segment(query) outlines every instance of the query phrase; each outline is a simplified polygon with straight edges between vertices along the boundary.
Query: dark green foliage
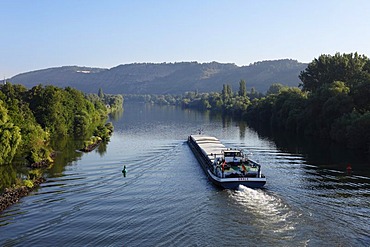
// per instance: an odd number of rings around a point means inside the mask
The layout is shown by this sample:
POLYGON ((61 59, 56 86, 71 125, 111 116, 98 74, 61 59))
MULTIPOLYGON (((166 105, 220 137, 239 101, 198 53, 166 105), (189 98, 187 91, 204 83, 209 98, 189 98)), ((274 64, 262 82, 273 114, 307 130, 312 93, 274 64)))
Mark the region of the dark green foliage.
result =
MULTIPOLYGON (((28 104, 25 100, 26 90, 25 88, 19 85, 14 85, 14 86, 8 83, 0 88, 0 96, 6 103, 3 105, 7 107, 7 109, 10 123, 16 127, 20 129, 21 140, 18 146, 16 151, 20 157, 26 157, 31 160, 34 153, 38 153, 38 149, 44 149, 46 152, 46 157, 40 157, 40 159, 48 157, 52 149, 45 149, 44 147, 48 141, 49 137, 48 133, 44 131, 41 127, 36 121, 33 114, 29 108, 28 104)), ((3 157, 5 157, 5 153, 2 153, 3 157)))
POLYGON ((104 98, 104 94, 102 88, 99 88, 98 95, 102 100, 104 98))
POLYGON ((369 60, 366 56, 362 55, 358 55, 357 53, 345 54, 336 53, 334 56, 328 55, 322 55, 318 58, 313 60, 304 71, 301 72, 299 77, 302 82, 302 89, 305 91, 315 92, 315 91, 320 89, 323 84, 330 84, 336 81, 341 81, 345 82, 347 86, 351 88, 360 81, 362 81, 363 77, 370 72, 369 60))
POLYGON ((94 104, 96 109, 100 111, 106 111, 110 113, 124 109, 123 108, 123 104, 124 100, 122 95, 118 94, 119 95, 107 94, 103 94, 101 89, 100 88, 98 95, 94 94, 88 94, 87 97, 94 104))
POLYGON ((250 91, 250 93, 247 93, 247 95, 251 101, 252 100, 258 98, 260 98, 264 96, 263 94, 258 92, 253 86, 250 91))
POLYGON ((239 96, 244 97, 246 97, 247 94, 246 83, 244 80, 241 80, 239 83, 239 96))
POLYGON ((102 140, 103 139, 98 136, 93 136, 88 140, 84 141, 84 146, 82 150, 82 151, 89 152, 93 150, 102 140))
POLYGON ((361 80, 360 80, 355 84, 354 84, 350 93, 354 101, 355 106, 357 111, 364 113, 370 111, 370 72, 365 75, 364 74, 361 80))
POLYGON ((278 127, 292 132, 296 132, 300 127, 299 121, 301 118, 302 113, 305 108, 306 102, 306 95, 297 88, 290 88, 281 91, 276 97, 274 104, 272 108, 271 124, 278 127))
POLYGON ((30 109, 35 113, 36 120, 41 126, 52 134, 60 135, 75 134, 84 134, 86 130, 86 126, 88 126, 93 122, 99 119, 102 115, 105 116, 107 112, 106 112, 105 108, 99 109, 95 109, 98 104, 94 104, 85 98, 83 93, 75 89, 69 87, 62 89, 52 86, 43 87, 40 85, 31 89, 27 95, 27 99, 30 105, 30 109))
POLYGON ((108 123, 104 125, 103 124, 98 126, 95 130, 93 134, 93 135, 98 137, 102 139, 103 142, 109 141, 111 135, 113 131, 113 125, 110 123, 108 123))
POLYGON ((337 119, 333 124, 333 127, 330 134, 333 139, 339 142, 348 143, 349 147, 358 149, 362 149, 370 152, 370 112, 363 114, 359 113, 355 111, 351 113, 343 115, 342 117, 337 119))
POLYGON ((109 105, 110 112, 113 112, 122 109, 124 100, 122 95, 118 94, 119 95, 106 94, 103 101, 108 105, 109 105))
POLYGON ((231 85, 227 84, 225 84, 223 85, 222 94, 222 98, 224 101, 228 101, 232 96, 233 98, 233 94, 231 85))
POLYGON ((13 126, 15 125, 11 122, 9 120, 6 108, 3 105, 2 101, 0 99, 0 156, 0 164, 4 164, 9 163, 11 162, 14 156, 21 141, 21 135, 20 130, 18 126, 13 126))
POLYGON ((266 95, 277 94, 279 94, 283 89, 287 89, 288 87, 283 85, 279 83, 275 83, 271 85, 267 91, 266 95))
POLYGON ((252 102, 252 106, 248 110, 247 116, 249 121, 261 121, 268 122, 273 125, 295 133, 302 133, 316 137, 323 138, 329 138, 338 142, 344 143, 353 148, 370 151, 370 138, 368 133, 370 133, 370 62, 368 58, 357 54, 342 54, 337 53, 335 56, 323 55, 309 64, 306 70, 301 72, 300 76, 303 92, 297 89, 285 88, 278 85, 271 86, 267 97, 252 102))
POLYGON ((114 127, 112 123, 110 122, 109 122, 105 124, 105 126, 111 134, 112 132, 113 134, 114 127))
POLYGON ((18 183, 14 181, 17 180, 17 171, 13 166, 9 165, 0 165, 1 182, 0 183, 0 194, 3 192, 4 188, 9 188, 13 186, 16 183, 18 183))
POLYGON ((258 124, 265 126, 270 126, 271 124, 271 117, 273 113, 273 109, 276 99, 276 95, 268 95, 268 96, 260 98, 261 99, 255 99, 251 101, 251 105, 249 106, 245 115, 246 115, 246 119, 247 119, 253 123, 258 124))

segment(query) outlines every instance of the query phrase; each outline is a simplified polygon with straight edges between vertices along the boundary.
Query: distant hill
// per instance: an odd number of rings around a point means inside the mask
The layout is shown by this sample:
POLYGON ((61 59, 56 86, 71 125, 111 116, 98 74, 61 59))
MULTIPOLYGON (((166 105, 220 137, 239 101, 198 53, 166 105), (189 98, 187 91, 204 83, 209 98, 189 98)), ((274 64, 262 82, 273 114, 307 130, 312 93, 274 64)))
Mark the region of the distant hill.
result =
POLYGON ((307 64, 301 63, 295 60, 287 59, 279 60, 257 62, 248 66, 238 66, 234 64, 227 64, 214 62, 208 63, 186 62, 153 64, 155 63, 139 63, 120 65, 111 69, 68 66, 40 70, 19 74, 8 80, 14 84, 22 84, 29 88, 39 84, 48 85, 54 85, 60 87, 70 86, 88 93, 97 93, 99 88, 102 88, 105 93, 139 94, 181 94, 185 92, 197 90, 200 92, 222 91, 222 84, 230 84, 235 92, 239 87, 239 81, 242 79, 246 81, 248 91, 253 87, 260 92, 265 92, 272 83, 279 83, 290 86, 298 86, 299 82, 298 76, 300 72, 306 68, 307 64))

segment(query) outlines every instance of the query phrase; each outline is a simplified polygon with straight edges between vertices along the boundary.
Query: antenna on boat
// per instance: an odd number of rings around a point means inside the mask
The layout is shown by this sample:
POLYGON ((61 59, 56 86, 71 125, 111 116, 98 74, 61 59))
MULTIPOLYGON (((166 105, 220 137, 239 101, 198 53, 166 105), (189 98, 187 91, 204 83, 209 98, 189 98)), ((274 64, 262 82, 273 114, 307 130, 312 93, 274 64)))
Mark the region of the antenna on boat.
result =
POLYGON ((201 128, 197 130, 199 135, 201 135, 203 133, 203 129, 201 128))

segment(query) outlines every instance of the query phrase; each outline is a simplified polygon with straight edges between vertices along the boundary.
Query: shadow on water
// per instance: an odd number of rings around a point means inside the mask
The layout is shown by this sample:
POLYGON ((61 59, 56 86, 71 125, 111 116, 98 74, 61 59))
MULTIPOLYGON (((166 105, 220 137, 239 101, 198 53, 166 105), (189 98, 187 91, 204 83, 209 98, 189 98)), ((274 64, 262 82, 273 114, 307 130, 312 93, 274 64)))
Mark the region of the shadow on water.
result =
MULTIPOLYGON (((319 168, 317 169, 331 169, 345 174, 348 163, 352 166, 353 175, 357 175, 361 176, 370 177, 370 156, 358 150, 352 150, 343 145, 326 140, 302 136, 297 136, 287 132, 271 129, 273 128, 259 126, 255 127, 251 127, 256 131, 261 138, 265 138, 271 140, 276 144, 277 148, 284 152, 303 155, 308 164, 313 164, 319 168)), ((243 126, 244 122, 240 125, 243 126)))
POLYGON ((28 178, 27 177, 28 173, 28 169, 22 164, 14 163, 16 164, 12 164, 2 165, 0 167, 0 172, 1 176, 0 183, 0 194, 6 189, 4 188, 9 188, 16 184, 20 183, 22 179, 28 178))
MULTIPOLYGON (((73 162, 78 160, 82 157, 83 153, 79 149, 84 146, 84 141, 90 136, 88 135, 84 137, 62 137, 57 139, 53 141, 53 146, 56 151, 56 157, 53 165, 47 172, 48 176, 57 177, 58 174, 62 174, 65 170, 65 167, 69 165, 73 162)), ((102 158, 107 150, 108 143, 102 141, 96 149, 91 152, 97 152, 102 158)))
POLYGON ((83 153, 76 150, 80 149, 83 145, 83 139, 81 138, 75 138, 69 137, 65 136, 67 137, 62 137, 57 139, 53 141, 53 146, 56 151, 56 155, 53 166, 45 173, 49 176, 56 177, 58 177, 58 173, 60 175, 65 171, 65 167, 75 161, 79 160, 83 154, 83 153))
MULTIPOLYGON (((52 140, 52 146, 56 153, 55 159, 53 164, 48 168, 41 169, 44 174, 48 177, 56 177, 61 176, 64 171, 65 171, 65 167, 69 165, 73 162, 78 160, 82 157, 83 153, 78 151, 84 144, 85 139, 81 137, 79 138, 68 136, 61 137, 52 140)), ((28 177, 30 170, 27 166, 23 160, 18 160, 12 164, 0 166, 0 172, 1 176, 0 185, 0 193, 2 193, 5 188, 9 188, 17 184, 21 184, 21 180, 26 179, 28 177)), ((104 156, 107 150, 107 143, 101 143, 93 152, 97 152, 100 156, 104 156)))
POLYGON ((113 121, 117 121, 122 118, 124 110, 123 108, 118 110, 117 110, 109 114, 109 119, 111 119, 113 121))

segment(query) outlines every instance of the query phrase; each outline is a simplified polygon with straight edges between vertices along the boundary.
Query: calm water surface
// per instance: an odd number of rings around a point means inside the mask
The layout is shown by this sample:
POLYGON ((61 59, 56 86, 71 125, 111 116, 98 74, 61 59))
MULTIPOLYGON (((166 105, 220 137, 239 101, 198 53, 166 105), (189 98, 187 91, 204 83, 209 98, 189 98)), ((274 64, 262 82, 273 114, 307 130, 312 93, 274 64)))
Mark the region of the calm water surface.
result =
POLYGON ((284 148, 267 138, 259 135, 244 124, 193 111, 185 111, 171 107, 126 104, 123 117, 114 121, 115 131, 107 147, 81 156, 75 161, 67 163, 59 160, 48 174, 47 182, 30 195, 0 214, 0 246, 7 246, 370 246, 370 182, 369 165, 348 155, 344 160, 329 159, 327 154, 317 154, 314 159, 299 148, 284 148), (234 191, 217 189, 207 179, 185 141, 188 135, 203 127, 206 134, 217 136, 226 146, 242 148, 248 151, 254 159, 260 162, 268 181, 264 189, 255 190, 244 187, 234 191), (353 162, 354 176, 346 176, 344 165, 348 162, 353 162), (121 171, 124 164, 127 168, 127 176, 123 177, 121 171))

